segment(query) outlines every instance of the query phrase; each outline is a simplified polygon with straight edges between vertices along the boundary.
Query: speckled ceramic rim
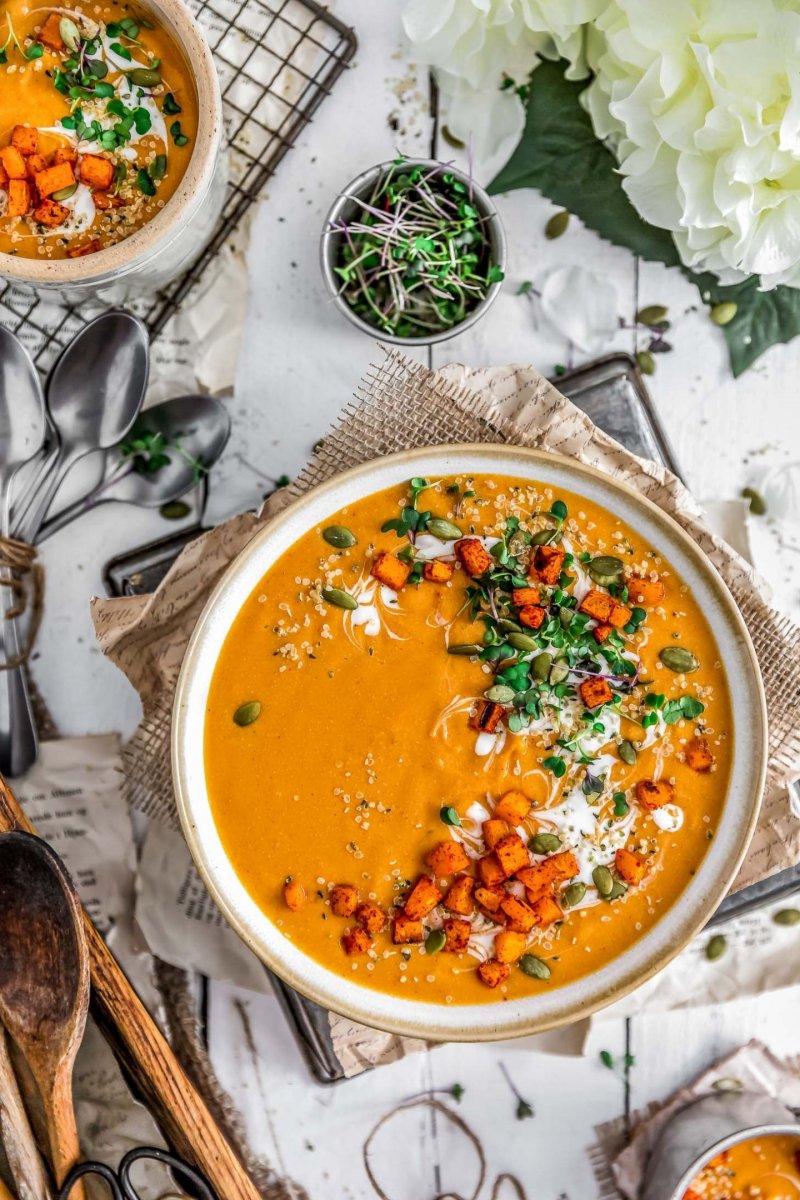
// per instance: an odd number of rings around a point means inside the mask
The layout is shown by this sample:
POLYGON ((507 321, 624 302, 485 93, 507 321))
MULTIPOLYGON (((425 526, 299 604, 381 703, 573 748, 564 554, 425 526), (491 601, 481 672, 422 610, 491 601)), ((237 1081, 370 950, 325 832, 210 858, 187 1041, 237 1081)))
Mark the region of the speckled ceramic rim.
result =
POLYGON ((678 1185, 670 1194, 669 1200, 682 1200, 693 1181, 702 1169, 718 1155, 733 1147, 751 1139, 785 1135, 800 1137, 800 1124, 794 1123, 764 1124, 737 1131, 722 1138, 704 1152, 687 1168, 678 1185))
MULTIPOLYGON (((439 333, 417 338, 396 336, 379 329, 359 316, 339 293, 340 281, 335 273, 338 239, 330 230, 332 225, 339 221, 352 205, 354 197, 362 197, 373 189, 377 180, 395 165, 391 160, 369 168, 351 181, 335 200, 326 217, 320 241, 320 262, 322 273, 331 296, 337 307, 350 322, 372 338, 379 337, 381 341, 410 348, 430 345, 449 340, 468 330, 485 315, 502 288, 502 281, 490 285, 480 303, 458 324, 439 333)), ((488 193, 459 169, 447 163, 449 173, 464 183, 472 186, 474 205, 487 220, 487 234, 491 246, 493 262, 505 272, 507 255, 506 235, 501 220, 488 193)), ((444 165, 436 160, 409 159, 405 166, 411 168, 419 166, 430 169, 444 165)))
POLYGON ((349 469, 301 497, 257 534, 229 568, 199 618, 184 659, 175 697, 172 742, 173 772, 179 816, 194 860, 218 906, 245 942, 282 980, 324 1007, 374 1027, 428 1040, 491 1040, 543 1031, 579 1019, 623 996, 665 966, 705 924, 726 893, 739 868, 755 827, 766 773, 766 705, 757 662, 744 622, 721 578, 689 535, 643 495, 593 468, 542 451, 498 445, 455 445, 399 453, 349 469), (736 748, 723 819, 700 867, 679 899, 644 937, 587 978, 525 998, 478 1005, 442 1005, 419 1002, 365 988, 317 963, 289 941, 257 906, 238 878, 222 846, 211 811, 204 773, 204 727, 208 690, 217 659, 230 626, 265 572, 299 537, 345 505, 416 476, 435 478, 453 474, 507 475, 570 490, 618 515, 638 532, 646 544, 658 544, 691 589, 712 627, 729 680, 736 748))
POLYGON ((180 184, 163 209, 149 222, 126 239, 94 254, 73 259, 41 260, 0 253, 0 277, 27 284, 62 286, 121 278, 155 255, 190 222, 210 187, 216 165, 223 125, 220 87, 210 48, 201 30, 182 0, 140 0, 141 4, 174 39, 182 51, 196 87, 199 118, 194 150, 180 184))

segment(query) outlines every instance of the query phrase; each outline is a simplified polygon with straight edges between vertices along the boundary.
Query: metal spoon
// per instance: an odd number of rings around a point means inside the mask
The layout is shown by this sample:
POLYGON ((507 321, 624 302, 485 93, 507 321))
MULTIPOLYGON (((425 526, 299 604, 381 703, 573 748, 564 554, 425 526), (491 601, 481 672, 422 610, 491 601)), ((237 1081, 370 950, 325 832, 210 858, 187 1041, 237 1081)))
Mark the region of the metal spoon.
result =
MULTIPOLYGON (((0 836, 0 979, 0 1018, 26 1061, 41 1096, 48 1132, 51 1163, 57 1184, 61 1184, 81 1157, 72 1094, 73 1064, 84 1033, 89 999, 89 954, 80 902, 67 872, 54 852, 40 839, 19 831, 0 836)), ((80 1184, 74 1193, 76 1200, 83 1190, 80 1184)))
MULTIPOLYGON (((5 328, 0 328, 0 533, 8 537, 11 493, 17 471, 39 451, 45 438, 46 422, 44 400, 38 374, 30 358, 19 340, 5 328)), ((9 714, 12 706, 20 715, 19 720, 0 722, 0 770, 29 763, 36 758, 37 737, 24 674, 17 668, 0 671, 0 694, 6 696, 9 714)), ((0 585, 0 630, 3 658, 9 662, 17 656, 19 645, 15 620, 6 620, 6 614, 17 600, 11 587, 0 585)))
POLYGON ((44 523, 36 540, 40 543, 69 523, 100 504, 114 501, 148 507, 159 507, 186 494, 215 463, 224 449, 230 435, 230 418, 226 406, 212 396, 198 394, 170 399, 141 413, 124 442, 107 452, 103 479, 86 497, 72 504, 44 523), (142 439, 152 440, 155 435, 162 435, 165 454, 170 460, 151 472, 147 470, 148 457, 134 449, 133 442, 142 439))

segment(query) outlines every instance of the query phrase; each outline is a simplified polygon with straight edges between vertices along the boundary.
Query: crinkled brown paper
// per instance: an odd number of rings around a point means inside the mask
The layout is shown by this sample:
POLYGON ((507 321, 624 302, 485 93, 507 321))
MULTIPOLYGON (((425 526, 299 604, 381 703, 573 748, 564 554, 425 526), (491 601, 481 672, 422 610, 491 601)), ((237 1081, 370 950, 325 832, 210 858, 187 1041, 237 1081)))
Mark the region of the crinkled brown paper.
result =
MULTIPOLYGON (((474 370, 455 364, 435 373, 390 351, 381 365, 370 368, 351 403, 307 467, 292 485, 269 499, 260 512, 238 515, 188 545, 153 595, 93 600, 92 610, 99 647, 124 672, 141 697, 144 716, 124 755, 130 805, 152 817, 177 825, 170 766, 170 725, 174 691, 186 645, 208 596, 233 559, 277 511, 315 485, 348 467, 396 451, 431 445, 461 442, 509 443, 540 448, 590 465, 632 486, 672 516, 703 549, 733 593, 752 636, 764 678, 769 716, 770 779, 755 837, 735 884, 735 891, 800 861, 800 822, 791 812, 785 783, 800 764, 800 629, 765 603, 762 584, 748 563, 703 524, 701 510, 683 484, 666 467, 636 457, 606 434, 530 366, 504 366, 474 370)), ((350 1023, 354 1041, 364 1033, 350 1023)), ((365 1057, 363 1041, 356 1057, 365 1057)))

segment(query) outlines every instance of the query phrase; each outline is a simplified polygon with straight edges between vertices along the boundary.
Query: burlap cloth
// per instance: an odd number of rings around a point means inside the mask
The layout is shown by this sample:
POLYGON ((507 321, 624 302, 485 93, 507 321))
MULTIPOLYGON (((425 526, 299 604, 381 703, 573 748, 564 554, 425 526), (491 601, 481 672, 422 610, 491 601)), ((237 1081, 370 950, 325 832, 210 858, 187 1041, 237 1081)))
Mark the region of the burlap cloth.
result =
MULTIPOLYGON (((791 812, 785 782, 800 761, 800 629, 770 608, 763 598, 763 586, 748 563, 704 526, 700 508, 680 481, 664 467, 635 457, 602 431, 530 366, 506 366, 475 371, 454 364, 435 374, 391 351, 380 365, 371 367, 343 415, 294 484, 271 497, 259 512, 236 516, 188 545, 153 595, 93 600, 92 610, 99 646, 136 687, 143 705, 143 719, 125 751, 126 784, 131 807, 177 827, 170 766, 170 725, 174 691, 186 645, 209 594, 230 563, 260 527, 290 501, 346 467, 402 449, 454 442, 509 443, 537 447, 587 463, 632 485, 674 517, 704 549, 732 591, 750 630, 765 680, 769 717, 770 776, 757 832, 735 885, 736 890, 800 861, 800 822, 791 812)), ((331 1015, 331 1034, 337 1055, 347 1075, 401 1057, 417 1046, 331 1015)))

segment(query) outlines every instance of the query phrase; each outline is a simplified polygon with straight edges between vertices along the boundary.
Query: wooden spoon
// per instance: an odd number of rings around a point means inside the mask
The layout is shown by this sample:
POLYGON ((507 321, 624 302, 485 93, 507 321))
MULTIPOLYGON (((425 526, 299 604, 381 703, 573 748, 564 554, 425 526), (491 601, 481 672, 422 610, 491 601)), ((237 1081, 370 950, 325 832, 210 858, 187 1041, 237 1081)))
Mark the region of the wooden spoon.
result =
MULTIPOLYGON (((27 1063, 41 1096, 47 1124, 52 1170, 59 1187, 80 1156, 72 1093, 72 1075, 75 1058, 84 1033, 89 997, 89 959, 81 907, 71 882, 58 857, 43 841, 23 832, 0 835, 0 975, 0 1019, 27 1063)), ((81 1200, 82 1192, 76 1186, 74 1200, 81 1200)))
MULTIPOLYGON (((26 1112, 8 1049, 5 1032, 0 1025, 0 1136, 10 1172, 20 1200, 50 1200, 50 1192, 45 1169, 26 1112)), ((0 1179, 0 1200, 6 1200, 7 1194, 0 1179)))

